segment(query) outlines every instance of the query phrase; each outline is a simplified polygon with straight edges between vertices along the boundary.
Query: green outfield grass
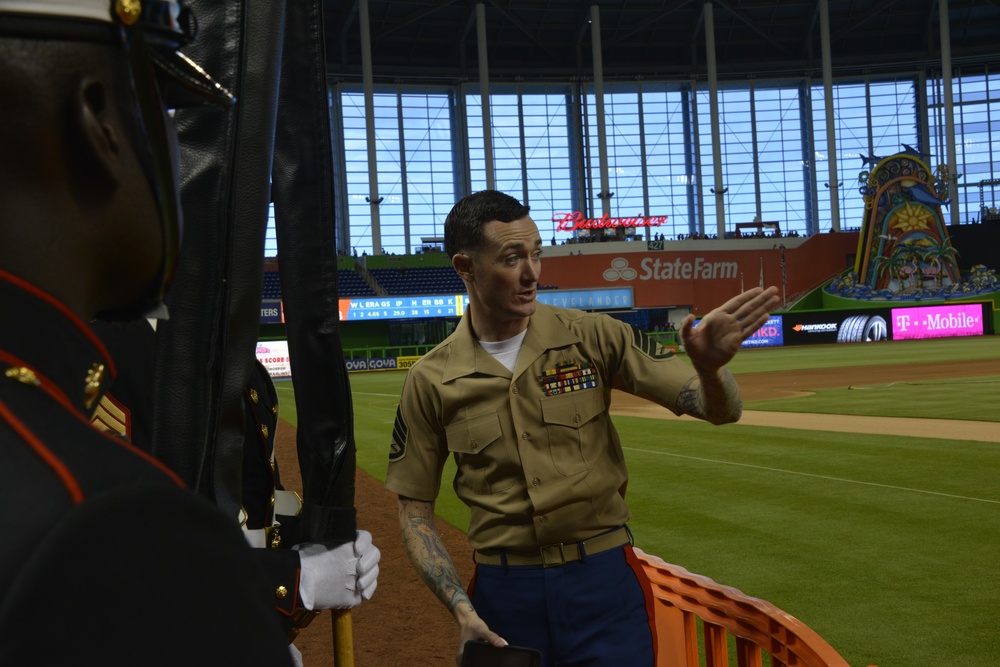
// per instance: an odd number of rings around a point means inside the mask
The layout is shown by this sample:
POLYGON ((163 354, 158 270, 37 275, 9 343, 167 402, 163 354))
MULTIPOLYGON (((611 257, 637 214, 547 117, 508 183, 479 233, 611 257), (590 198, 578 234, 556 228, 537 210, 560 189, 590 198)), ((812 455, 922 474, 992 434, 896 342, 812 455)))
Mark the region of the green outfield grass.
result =
POLYGON ((843 345, 798 346, 781 348, 743 350, 735 358, 729 368, 734 374, 873 365, 911 364, 926 361, 940 362, 1000 358, 1000 336, 970 337, 843 345))
POLYGON ((953 380, 906 382, 816 390, 813 395, 797 398, 746 402, 743 409, 849 415, 920 418, 930 417, 934 418, 993 422, 1000 421, 1000 413, 986 407, 1000 405, 1000 376, 986 376, 953 380), (933 415, 928 415, 928 406, 932 406, 933 415))
MULTIPOLYGON (((1000 568, 996 567, 1000 532, 1000 445, 977 442, 833 433, 736 425, 714 427, 704 423, 616 417, 631 472, 629 496, 637 545, 650 553, 771 602, 802 620, 830 642, 852 665, 982 667, 1000 662, 1000 568)), ((974 384, 941 383, 898 386, 883 390, 828 390, 808 399, 754 402, 756 409, 818 410, 816 404, 837 404, 844 415, 863 402, 865 414, 955 418, 960 413, 993 420, 996 378, 974 384), (963 396, 957 400, 936 400, 934 392, 963 396), (904 408, 908 403, 921 406, 915 413, 904 408)), ((853 365, 1000 357, 1000 338, 991 338, 757 350, 740 353, 732 367, 737 373, 853 365)), ((359 467, 383 480, 388 443, 404 373, 389 372, 351 375, 359 467)), ((469 516, 447 483, 437 504, 441 517, 464 530, 469 516)), ((283 418, 289 419, 292 394, 290 383, 278 383, 283 418)), ((444 479, 453 478, 451 463, 444 479)))

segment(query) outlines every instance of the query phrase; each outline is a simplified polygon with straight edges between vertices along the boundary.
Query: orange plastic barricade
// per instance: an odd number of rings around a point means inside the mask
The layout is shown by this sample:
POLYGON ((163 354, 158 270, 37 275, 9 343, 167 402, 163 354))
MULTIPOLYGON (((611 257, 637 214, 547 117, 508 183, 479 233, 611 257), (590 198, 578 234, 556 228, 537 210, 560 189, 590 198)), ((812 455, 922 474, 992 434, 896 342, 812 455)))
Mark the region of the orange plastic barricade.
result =
POLYGON ((735 638, 737 667, 761 667, 763 652, 770 653, 772 667, 850 667, 846 661, 819 635, 803 623, 768 602, 748 596, 734 588, 718 584, 709 578, 696 574, 635 549, 636 554, 650 580, 655 604, 655 624, 657 632, 657 667, 699 667, 699 653, 697 619, 702 619, 705 667, 729 667, 728 635, 735 638))

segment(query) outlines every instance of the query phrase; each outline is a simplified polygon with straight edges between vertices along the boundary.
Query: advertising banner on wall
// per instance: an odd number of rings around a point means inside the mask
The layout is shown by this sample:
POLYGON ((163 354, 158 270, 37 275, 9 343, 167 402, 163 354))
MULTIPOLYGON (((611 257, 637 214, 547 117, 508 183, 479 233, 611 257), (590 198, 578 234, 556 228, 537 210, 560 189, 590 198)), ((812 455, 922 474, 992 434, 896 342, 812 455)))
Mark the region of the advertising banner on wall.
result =
POLYGON ((284 321, 282 309, 282 303, 280 299, 263 299, 261 306, 260 322, 265 323, 279 323, 284 321))
POLYGON ((783 316, 784 345, 792 345, 827 343, 850 343, 981 335, 989 333, 988 323, 991 316, 991 305, 986 303, 891 307, 861 310, 840 310, 787 313, 783 316))
POLYGON ((392 371, 399 367, 397 361, 398 357, 370 357, 367 359, 346 359, 347 371, 351 373, 355 371, 392 371))
POLYGON ((782 327, 783 315, 771 315, 766 323, 746 340, 742 344, 742 348, 779 347, 783 345, 783 332, 782 327))
POLYGON ((888 327, 887 322, 890 316, 889 308, 859 311, 836 310, 838 311, 796 312, 785 313, 783 321, 784 345, 824 344, 852 342, 874 342, 888 340, 888 327))
POLYGON ((986 314, 984 304, 976 303, 904 308, 895 308, 891 310, 892 333, 893 340, 917 339, 981 335, 985 333, 984 323, 986 314))
POLYGON ((256 349, 256 356, 265 367, 272 378, 287 378, 291 377, 291 372, 288 349, 288 344, 286 340, 272 341, 258 342, 256 349))
POLYGON ((542 263, 542 283, 556 284, 562 290, 631 286, 635 308, 686 307, 697 316, 703 316, 736 294, 759 284, 762 273, 764 285, 784 286, 788 294, 808 290, 843 270, 857 251, 858 232, 841 232, 833 234, 816 234, 806 239, 722 239, 649 244, 645 242, 608 244, 609 250, 597 253, 589 249, 582 254, 545 254, 542 263))

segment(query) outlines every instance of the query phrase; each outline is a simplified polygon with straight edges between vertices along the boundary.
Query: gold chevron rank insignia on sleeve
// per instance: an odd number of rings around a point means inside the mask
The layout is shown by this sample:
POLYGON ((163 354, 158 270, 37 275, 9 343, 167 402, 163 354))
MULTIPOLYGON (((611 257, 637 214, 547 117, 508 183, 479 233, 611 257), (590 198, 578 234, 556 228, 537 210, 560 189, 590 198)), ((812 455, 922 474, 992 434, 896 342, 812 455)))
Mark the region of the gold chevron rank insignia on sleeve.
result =
POLYGON ((117 434, 129 439, 131 438, 131 421, 129 409, 122 405, 110 394, 105 394, 101 399, 91 419, 91 424, 99 430, 117 434))
POLYGON ((665 359, 674 356, 674 352, 664 347, 637 328, 631 326, 633 337, 633 346, 647 356, 655 360, 665 359))

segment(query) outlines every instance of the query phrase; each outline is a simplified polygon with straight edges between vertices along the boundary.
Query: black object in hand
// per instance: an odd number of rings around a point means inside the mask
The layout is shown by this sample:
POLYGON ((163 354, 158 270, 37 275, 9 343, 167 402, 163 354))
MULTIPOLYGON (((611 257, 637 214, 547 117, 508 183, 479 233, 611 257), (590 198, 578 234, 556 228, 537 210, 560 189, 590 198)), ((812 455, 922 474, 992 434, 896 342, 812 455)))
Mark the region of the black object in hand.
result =
POLYGON ((535 649, 515 646, 496 647, 486 642, 470 640, 466 642, 461 665, 465 667, 541 667, 541 652, 535 649))

